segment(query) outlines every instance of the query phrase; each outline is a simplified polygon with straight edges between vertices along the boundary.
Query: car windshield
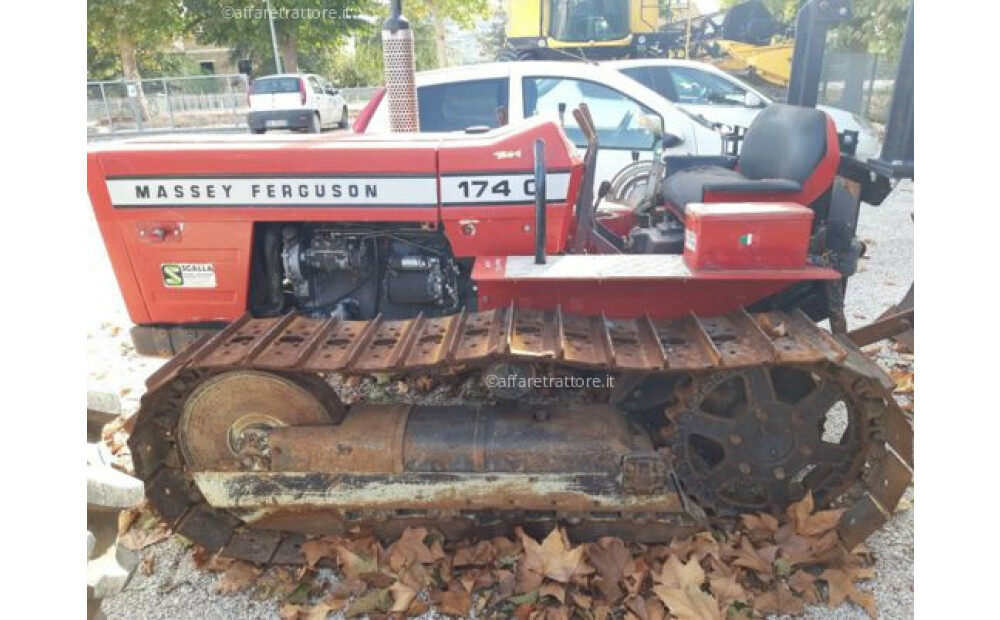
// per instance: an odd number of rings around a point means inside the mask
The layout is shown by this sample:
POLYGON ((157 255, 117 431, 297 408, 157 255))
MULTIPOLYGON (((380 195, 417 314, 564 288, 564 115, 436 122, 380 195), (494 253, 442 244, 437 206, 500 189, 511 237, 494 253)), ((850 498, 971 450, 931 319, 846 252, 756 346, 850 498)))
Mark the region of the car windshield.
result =
POLYGON ((551 12, 550 36, 559 41, 581 42, 590 41, 605 41, 621 39, 629 35, 629 0, 551 0, 551 12))
POLYGON ((299 86, 300 82, 299 78, 287 77, 281 78, 264 78, 256 80, 252 83, 250 93, 253 94, 268 94, 295 93, 299 92, 299 86))

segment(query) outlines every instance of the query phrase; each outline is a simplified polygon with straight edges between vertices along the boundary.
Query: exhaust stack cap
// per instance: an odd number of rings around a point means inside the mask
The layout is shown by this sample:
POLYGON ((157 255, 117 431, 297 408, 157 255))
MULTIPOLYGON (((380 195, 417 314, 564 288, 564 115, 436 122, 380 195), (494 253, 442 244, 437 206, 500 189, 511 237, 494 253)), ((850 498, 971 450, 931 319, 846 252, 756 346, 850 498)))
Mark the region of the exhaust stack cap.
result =
POLYGON ((415 85, 415 59, 413 35, 409 23, 402 14, 402 0, 391 0, 390 15, 384 22, 382 34, 386 90, 391 130, 395 132, 419 132, 419 121, 418 104, 415 85))

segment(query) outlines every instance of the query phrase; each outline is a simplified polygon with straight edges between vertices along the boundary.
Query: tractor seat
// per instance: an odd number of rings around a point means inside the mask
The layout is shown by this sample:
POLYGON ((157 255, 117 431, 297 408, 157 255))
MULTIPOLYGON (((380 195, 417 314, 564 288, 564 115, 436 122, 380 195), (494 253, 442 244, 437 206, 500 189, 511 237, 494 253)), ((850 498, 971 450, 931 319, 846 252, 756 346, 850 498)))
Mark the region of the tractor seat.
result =
POLYGON ((746 133, 740 157, 670 156, 666 158, 667 175, 662 185, 662 197, 675 212, 683 216, 688 204, 699 202, 749 202, 782 201, 810 205, 831 187, 839 164, 839 145, 834 124, 825 113, 811 108, 774 104, 762 111, 751 124, 746 133))

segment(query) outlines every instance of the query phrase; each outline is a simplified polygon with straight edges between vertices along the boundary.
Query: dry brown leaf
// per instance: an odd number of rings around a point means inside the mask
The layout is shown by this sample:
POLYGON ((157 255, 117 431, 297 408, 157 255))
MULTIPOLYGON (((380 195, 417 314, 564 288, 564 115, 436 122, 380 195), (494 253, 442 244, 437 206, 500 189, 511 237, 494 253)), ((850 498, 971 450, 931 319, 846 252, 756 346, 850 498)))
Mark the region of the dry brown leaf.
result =
POLYGON ((587 557, 590 564, 596 569, 598 577, 593 580, 608 603, 615 604, 620 600, 623 594, 620 584, 626 567, 631 560, 631 555, 621 539, 609 537, 602 537, 595 543, 586 545, 587 557))
POLYGON ((420 393, 428 393, 436 386, 437 382, 436 378, 430 375, 421 375, 414 380, 415 386, 420 393))
POLYGON ((650 596, 645 599, 648 620, 665 620, 667 613, 666 609, 663 603, 655 596, 650 596))
POLYGON ((800 524, 806 522, 815 509, 813 497, 811 491, 808 491, 803 499, 788 506, 786 513, 791 523, 793 529, 798 530, 800 524))
POLYGON ((140 508, 133 508, 120 511, 118 518, 118 536, 122 536, 129 530, 141 513, 140 508))
POLYGON ((156 556, 151 554, 147 554, 142 560, 140 566, 140 570, 143 575, 149 575, 153 573, 155 566, 156 556))
POLYGON ((740 547, 736 550, 736 556, 732 563, 736 566, 740 566, 755 571, 760 578, 765 581, 770 581, 773 577, 773 561, 768 561, 764 559, 752 545, 747 537, 742 537, 740 547))
POLYGON ((625 607, 639 620, 649 620, 649 614, 647 608, 646 602, 641 596, 631 596, 624 601, 625 607))
POLYGON ((808 537, 820 536, 836 527, 844 510, 842 509, 829 510, 819 511, 807 517, 804 522, 797 522, 796 527, 797 533, 803 536, 808 537))
POLYGON ((325 537, 307 541, 303 543, 300 550, 309 566, 315 566, 318 561, 323 558, 335 558, 337 554, 337 549, 341 543, 335 539, 325 537))
POLYGON ((649 572, 649 565, 644 557, 640 556, 631 559, 626 566, 624 572, 624 582, 626 590, 629 595, 637 595, 642 591, 646 584, 646 578, 649 572))
POLYGON ((549 578, 562 583, 568 583, 576 574, 587 572, 589 569, 583 561, 584 546, 571 547, 564 531, 560 528, 553 529, 540 544, 518 528, 518 532, 525 551, 524 562, 533 570, 549 578))
POLYGON ((356 553, 344 546, 336 546, 336 552, 339 564, 342 570, 349 580, 353 580, 360 579, 361 575, 377 572, 378 568, 376 558, 356 553))
POLYGON ((668 588, 693 589, 699 589, 705 580, 705 573, 697 559, 692 559, 683 564, 676 555, 670 555, 661 568, 660 572, 653 575, 654 581, 668 588))
POLYGON ((745 514, 741 516, 742 526, 748 530, 758 530, 769 533, 773 535, 777 530, 779 526, 778 520, 772 515, 764 513, 758 514, 745 514))
POLYGON ((427 528, 416 528, 408 527, 396 542, 391 545, 388 550, 389 566, 397 572, 414 563, 431 564, 444 557, 443 551, 438 544, 435 550, 424 544, 428 534, 427 528))
POLYGON ((899 366, 891 368, 889 373, 895 384, 894 392, 902 394, 912 394, 914 391, 914 375, 913 371, 899 366))
POLYGON ((429 606, 424 602, 419 599, 415 599, 406 611, 406 616, 410 618, 424 615, 430 610, 429 606))
POLYGON ((472 602, 469 593, 460 588, 453 588, 439 594, 433 599, 439 613, 457 617, 464 618, 468 615, 472 602))
POLYGON ((839 606, 845 599, 850 600, 863 607, 872 618, 877 617, 877 606, 873 596, 869 593, 864 593, 857 590, 853 582, 859 579, 871 579, 874 575, 874 571, 866 568, 860 569, 826 569, 820 574, 819 578, 827 582, 828 590, 828 606, 832 608, 839 606))
POLYGON ((734 574, 726 576, 712 576, 709 580, 711 591, 722 605, 725 606, 735 601, 746 601, 749 599, 748 594, 744 588, 737 580, 734 574))
POLYGON ((467 546, 459 547, 456 551, 453 557, 452 563, 453 567, 482 566, 492 563, 497 559, 497 552, 491 541, 480 541, 476 545, 471 547, 467 546))
POLYGON ((400 582, 396 582, 389 589, 393 599, 393 603, 389 611, 392 612, 406 612, 416 597, 418 592, 407 585, 400 582))
POLYGON ((721 620, 722 616, 716 599, 709 594, 697 589, 668 587, 663 585, 653 586, 653 591, 665 605, 672 616, 676 617, 680 620, 721 620))
POLYGON ((539 598, 548 596, 558 600, 561 604, 565 604, 566 594, 566 589, 564 585, 556 583, 545 583, 539 590, 539 598))
POLYGON ((369 616, 375 613, 385 612, 392 607, 393 601, 392 596, 388 589, 376 589, 370 591, 354 600, 347 608, 344 613, 346 618, 353 618, 363 616, 369 616))
POLYGON ((589 611, 593 603, 593 598, 581 592, 573 591, 570 596, 572 603, 582 610, 589 611))
POLYGON ((753 602, 753 606, 756 611, 762 614, 775 614, 802 615, 805 610, 803 600, 793 594, 786 584, 782 583, 777 583, 774 588, 756 597, 753 602))
POLYGON ((168 539, 171 533, 167 527, 161 524, 157 524, 156 526, 150 529, 144 529, 137 527, 133 527, 127 531, 124 535, 118 538, 118 543, 131 550, 138 551, 168 539))
POLYGON ((557 606, 545 608, 544 615, 544 620, 569 620, 569 609, 564 606, 557 606))
POLYGON ((222 594, 228 594, 243 591, 253 584, 261 574, 261 570, 252 564, 244 561, 235 561, 222 575, 215 585, 215 590, 222 594))
POLYGON ((279 617, 283 620, 298 620, 305 614, 306 606, 285 602, 279 606, 279 617))
POLYGON ((331 604, 330 601, 325 600, 302 610, 302 620, 327 620, 329 614, 339 611, 343 608, 346 601, 331 604))

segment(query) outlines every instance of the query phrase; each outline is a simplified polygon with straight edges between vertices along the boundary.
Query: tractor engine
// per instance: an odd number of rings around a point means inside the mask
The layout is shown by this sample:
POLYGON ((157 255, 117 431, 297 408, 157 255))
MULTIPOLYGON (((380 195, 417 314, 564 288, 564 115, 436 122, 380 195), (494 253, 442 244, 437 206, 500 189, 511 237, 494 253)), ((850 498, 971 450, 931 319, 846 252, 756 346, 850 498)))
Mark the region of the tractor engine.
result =
MULTIPOLYGON (((337 228, 327 224, 286 224, 281 227, 280 261, 268 261, 271 268, 280 267, 281 290, 284 301, 279 311, 284 312, 291 308, 316 317, 335 317, 345 319, 369 319, 380 313, 387 318, 412 316, 420 312, 432 316, 454 312, 462 302, 460 279, 468 280, 468 276, 453 258, 446 240, 439 234, 409 230, 337 228)), ((269 273, 266 281, 279 282, 274 273, 269 273)))

